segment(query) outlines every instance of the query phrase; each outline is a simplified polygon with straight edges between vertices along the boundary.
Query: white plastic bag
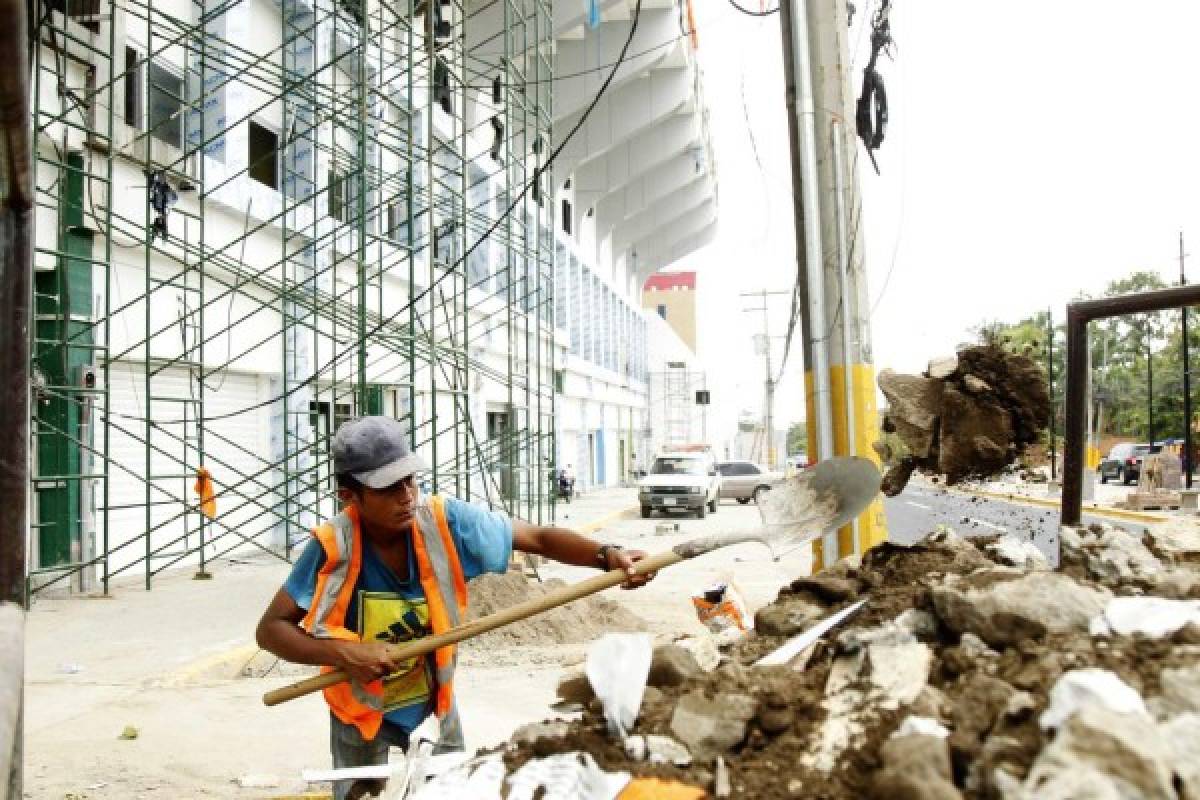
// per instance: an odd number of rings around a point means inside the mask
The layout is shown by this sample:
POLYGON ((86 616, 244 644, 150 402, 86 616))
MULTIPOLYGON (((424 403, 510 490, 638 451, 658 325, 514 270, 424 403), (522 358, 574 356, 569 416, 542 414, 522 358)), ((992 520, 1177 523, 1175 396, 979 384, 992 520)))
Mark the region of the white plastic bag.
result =
POLYGON ((651 635, 639 633, 610 633, 597 640, 589 649, 584 670, 594 693, 602 702, 609 733, 619 739, 624 739, 631 730, 639 712, 652 658, 651 635))

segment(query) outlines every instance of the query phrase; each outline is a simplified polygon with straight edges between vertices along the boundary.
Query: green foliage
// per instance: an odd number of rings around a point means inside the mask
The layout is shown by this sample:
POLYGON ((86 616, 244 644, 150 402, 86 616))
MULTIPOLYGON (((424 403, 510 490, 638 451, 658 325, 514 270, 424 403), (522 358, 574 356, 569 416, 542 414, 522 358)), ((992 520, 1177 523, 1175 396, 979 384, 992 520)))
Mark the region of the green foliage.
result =
POLYGON ((805 422, 795 422, 788 428, 786 444, 787 452, 790 455, 802 452, 808 453, 808 442, 806 424, 805 422))
MULTIPOLYGON (((1108 319, 1092 324, 1090 333, 1094 410, 1100 419, 1101 433, 1128 436, 1145 441, 1151 438, 1149 423, 1151 404, 1148 383, 1148 366, 1152 366, 1154 439, 1182 437, 1184 430, 1182 387, 1182 352, 1181 311, 1175 310, 1108 319)), ((1015 323, 989 321, 973 329, 980 341, 994 342, 1014 352, 1022 352, 1047 365, 1047 312, 1041 311, 1015 323)), ((1057 319, 1052 342, 1054 378, 1052 389, 1057 431, 1063 432, 1065 380, 1065 325, 1057 319)), ((1113 296, 1167 287, 1159 274, 1142 271, 1108 284, 1103 296, 1113 296)), ((1193 371, 1200 356, 1200 316, 1191 308, 1188 318, 1190 358, 1193 371)))

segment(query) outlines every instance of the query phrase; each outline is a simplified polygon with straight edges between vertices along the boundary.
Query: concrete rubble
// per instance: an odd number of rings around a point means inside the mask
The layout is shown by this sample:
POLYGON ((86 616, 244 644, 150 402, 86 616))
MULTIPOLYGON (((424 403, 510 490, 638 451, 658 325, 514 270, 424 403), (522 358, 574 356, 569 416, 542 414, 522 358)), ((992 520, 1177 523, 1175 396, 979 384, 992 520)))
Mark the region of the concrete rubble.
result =
POLYGON ((876 380, 889 405, 883 420, 883 432, 896 434, 907 453, 893 453, 889 445, 880 443, 880 455, 892 465, 883 480, 883 492, 890 497, 900 493, 915 470, 943 476, 949 485, 968 479, 991 477, 1015 462, 1028 446, 1038 441, 1049 420, 1049 395, 1042 367, 1027 356, 1012 354, 997 345, 982 345, 962 348, 955 356, 933 359, 924 375, 909 375, 883 369, 876 380))
POLYGON ((1200 602, 1200 580, 1200 562, 1191 533, 1177 526, 1160 542, 1156 528, 1134 534, 1104 525, 1063 532, 1062 565, 1052 571, 1045 560, 999 537, 965 539, 943 528, 910 547, 882 544, 858 561, 845 560, 819 576, 798 578, 757 615, 758 629, 734 645, 722 647, 719 667, 705 671, 678 645, 660 646, 654 653, 651 682, 631 736, 621 743, 606 734, 597 701, 588 701, 582 718, 532 743, 522 735, 504 756, 511 767, 555 753, 585 750, 606 770, 666 778, 732 797, 903 798, 1017 800, 1085 798, 1200 800, 1200 624, 1093 631, 1116 608, 1181 609, 1200 602), (865 597, 867 604, 791 666, 751 666, 797 632, 865 597), (1153 593, 1166 572, 1178 573, 1171 586, 1187 595, 1173 598, 1153 593))

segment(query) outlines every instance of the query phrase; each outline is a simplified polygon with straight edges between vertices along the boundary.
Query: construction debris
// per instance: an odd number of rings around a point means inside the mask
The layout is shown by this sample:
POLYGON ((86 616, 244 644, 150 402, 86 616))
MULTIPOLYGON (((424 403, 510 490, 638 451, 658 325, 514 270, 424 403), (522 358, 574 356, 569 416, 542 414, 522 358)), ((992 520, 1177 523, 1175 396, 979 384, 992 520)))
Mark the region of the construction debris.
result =
MULTIPOLYGON (((1030 445, 1038 441, 1049 420, 1049 397, 1045 377, 1040 366, 1027 356, 1012 354, 995 344, 962 348, 955 357, 932 360, 924 376, 899 374, 885 368, 877 378, 889 406, 883 421, 883 431, 896 434, 909 452, 893 464, 884 479, 883 492, 890 497, 900 493, 915 470, 942 475, 949 485, 968 479, 991 477, 1015 462, 1030 445)), ((883 446, 884 456, 892 455, 883 446)))
POLYGON ((857 563, 849 558, 820 576, 799 578, 761 611, 756 631, 724 649, 722 664, 711 672, 696 670, 673 649, 655 653, 658 689, 647 691, 629 743, 609 736, 597 701, 563 731, 512 745, 502 754, 510 774, 531 760, 569 753, 586 752, 605 771, 676 781, 729 797, 900 798, 997 798, 1023 800, 1082 797, 1198 798, 1197 742, 1200 731, 1200 584, 1200 568, 1200 537, 1180 527, 1136 533, 1104 525, 1064 532, 1062 566, 1053 571, 1018 542, 995 537, 967 540, 943 528, 910 548, 883 543, 857 563), (752 666, 795 634, 793 620, 810 626, 865 598, 866 605, 819 641, 801 666, 752 666), (1155 595, 1159 585, 1186 592, 1185 597, 1155 595))

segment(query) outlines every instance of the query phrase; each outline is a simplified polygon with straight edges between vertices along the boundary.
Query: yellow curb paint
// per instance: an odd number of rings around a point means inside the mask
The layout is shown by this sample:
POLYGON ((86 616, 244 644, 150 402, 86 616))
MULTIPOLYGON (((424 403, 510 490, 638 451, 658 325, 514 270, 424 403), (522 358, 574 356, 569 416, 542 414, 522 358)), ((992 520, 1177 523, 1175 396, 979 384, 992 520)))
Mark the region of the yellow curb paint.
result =
MULTIPOLYGON (((244 663, 250 660, 259 650, 256 644, 251 643, 233 647, 193 661, 163 677, 162 682, 166 684, 185 684, 193 682, 215 668, 227 662, 231 664, 244 663)), ((230 675, 226 677, 232 678, 237 676, 230 675)))
POLYGON ((574 528, 578 532, 582 534, 589 534, 594 532, 617 520, 625 518, 632 518, 639 510, 639 506, 630 506, 630 507, 614 512, 574 528))
MULTIPOLYGON (((1007 501, 1019 504, 1050 508, 1062 508, 1059 501, 1047 500, 1016 494, 1009 494, 968 489, 944 487, 949 491, 967 495, 971 495, 1007 501)), ((1108 517, 1132 521, 1153 523, 1166 522, 1169 518, 1164 516, 1126 510, 1092 507, 1085 506, 1082 510, 1084 514, 1095 516, 1108 517)))

